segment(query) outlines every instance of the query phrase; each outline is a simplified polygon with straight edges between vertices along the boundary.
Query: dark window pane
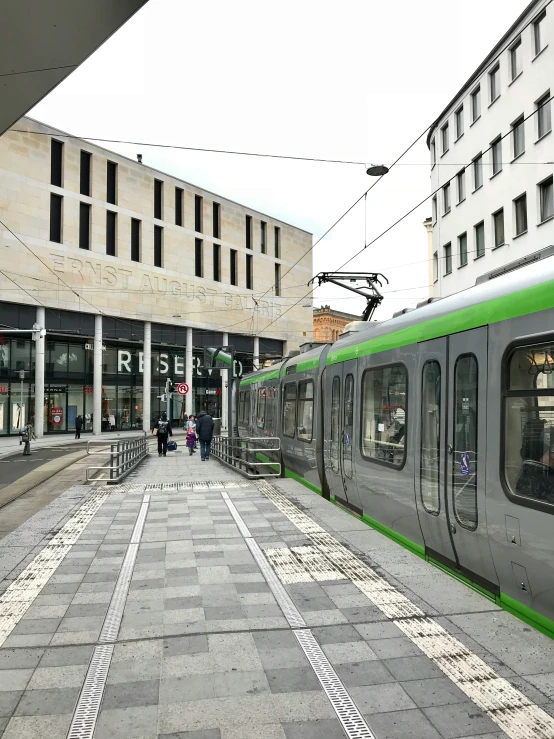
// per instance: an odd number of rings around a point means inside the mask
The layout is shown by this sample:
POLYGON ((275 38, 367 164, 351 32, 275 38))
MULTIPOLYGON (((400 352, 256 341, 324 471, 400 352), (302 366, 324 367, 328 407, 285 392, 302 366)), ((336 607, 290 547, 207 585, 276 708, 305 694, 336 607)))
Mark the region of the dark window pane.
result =
POLYGON ((251 255, 246 255, 246 288, 252 290, 253 288, 253 264, 251 255))
POLYGON ((201 239, 195 239, 195 277, 203 277, 203 243, 201 239))
POLYGON ((354 380, 353 375, 349 374, 345 379, 344 392, 343 421, 344 428, 343 443, 343 470, 346 477, 351 479, 353 470, 352 460, 354 422, 354 380))
POLYGON ((91 206, 88 204, 80 202, 79 229, 79 248, 84 249, 90 249, 90 230, 91 210, 91 206))
POLYGON ((202 233, 202 218, 203 200, 201 196, 195 195, 195 231, 201 233, 202 233))
POLYGON ((246 249, 252 249, 252 217, 248 215, 246 217, 246 249))
POLYGON ((183 226, 183 199, 184 193, 183 189, 176 187, 175 190, 175 224, 179 226, 183 226))
POLYGON ((214 238, 220 238, 220 204, 215 202, 213 204, 213 234, 214 238))
POLYGON ((275 227, 274 232, 274 236, 275 258, 280 258, 280 229, 279 227, 275 227))
POLYGON ((262 220, 260 224, 261 228, 261 252, 262 254, 266 254, 266 241, 267 227, 267 223, 263 221, 262 220))
POLYGON ((478 462, 477 455, 478 367, 476 358, 472 355, 466 355, 458 358, 455 365, 454 398, 455 403, 453 425, 454 450, 452 456, 452 484, 453 506, 456 519, 461 526, 474 531, 477 527, 477 484, 478 462), (467 464, 460 463, 463 457, 467 464))
POLYGON ((116 236, 117 214, 111 211, 107 211, 106 216, 106 254, 113 256, 116 256, 116 236))
POLYGON ((232 285, 237 285, 237 250, 230 250, 230 281, 232 285))
POLYGON ((331 412, 331 445, 330 454, 331 468, 333 472, 339 473, 339 455, 340 433, 340 415, 341 405, 340 401, 341 387, 340 389, 341 381, 339 377, 335 376, 332 383, 331 412))
POLYGON ((404 365, 397 364, 366 371, 362 381, 362 455, 400 468, 404 463, 406 447, 405 440, 406 424, 407 377, 404 365))
POLYGON ((281 269, 280 264, 275 264, 275 296, 280 296, 281 294, 281 269))
POLYGON ((58 243, 62 243, 62 204, 63 198, 60 196, 52 193, 50 197, 50 241, 58 243))
POLYGON ((63 154, 63 143, 51 138, 51 184, 62 188, 62 174, 63 168, 62 164, 63 154))
POLYGON ((220 262, 221 248, 219 244, 213 244, 213 277, 214 281, 220 281, 220 262))
POLYGON ((311 442, 313 434, 313 414, 314 392, 314 385, 312 380, 300 382, 298 386, 297 423, 297 438, 303 441, 311 442))
POLYGON ((438 514, 440 510, 440 436, 441 414, 441 371, 439 363, 435 361, 430 361, 424 365, 422 377, 421 426, 420 469, 421 499, 426 512, 434 514, 438 514))
POLYGON ((141 222, 136 219, 132 219, 131 224, 131 260, 136 262, 140 262, 140 238, 141 222))
POLYGON ((80 151, 80 194, 87 196, 90 196, 91 166, 91 153, 84 151, 80 151))
POLYGON ((117 200, 117 164, 108 160, 107 165, 107 202, 112 204, 116 204, 117 200))
POLYGON ((283 435, 290 437, 294 437, 296 424, 296 384, 287 384, 284 388, 283 415, 283 435))
POLYGON ((154 180, 154 218, 162 220, 162 209, 163 187, 163 183, 158 180, 154 180))
POLYGON ((154 266, 159 267, 163 267, 163 228, 159 226, 154 226, 154 266))

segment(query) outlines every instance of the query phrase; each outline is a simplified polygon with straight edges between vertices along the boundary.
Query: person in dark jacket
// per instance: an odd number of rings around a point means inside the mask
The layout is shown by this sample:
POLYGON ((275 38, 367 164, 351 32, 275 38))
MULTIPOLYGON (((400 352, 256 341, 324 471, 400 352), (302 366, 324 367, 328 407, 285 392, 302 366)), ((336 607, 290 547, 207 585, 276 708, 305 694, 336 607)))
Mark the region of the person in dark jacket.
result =
POLYGON ((75 420, 75 439, 80 439, 80 436, 83 423, 83 419, 81 415, 78 415, 75 420))
POLYGON ((168 437, 173 435, 170 422, 168 421, 166 413, 164 412, 154 426, 153 433, 156 429, 158 445, 158 452, 159 456, 166 456, 167 452, 167 447, 168 437))
POLYGON ((200 442, 201 462, 209 459, 211 441, 213 436, 214 424, 214 420, 210 415, 203 411, 198 414, 196 421, 196 433, 200 442))

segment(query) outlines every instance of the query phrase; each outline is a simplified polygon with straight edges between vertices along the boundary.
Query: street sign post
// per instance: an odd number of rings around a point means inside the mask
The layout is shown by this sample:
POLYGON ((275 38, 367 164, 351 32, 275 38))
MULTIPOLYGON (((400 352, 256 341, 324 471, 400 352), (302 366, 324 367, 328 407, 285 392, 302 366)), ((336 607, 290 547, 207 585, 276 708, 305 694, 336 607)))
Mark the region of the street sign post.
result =
POLYGON ((179 383, 177 386, 177 392, 181 395, 187 395, 190 389, 189 385, 186 383, 179 383))

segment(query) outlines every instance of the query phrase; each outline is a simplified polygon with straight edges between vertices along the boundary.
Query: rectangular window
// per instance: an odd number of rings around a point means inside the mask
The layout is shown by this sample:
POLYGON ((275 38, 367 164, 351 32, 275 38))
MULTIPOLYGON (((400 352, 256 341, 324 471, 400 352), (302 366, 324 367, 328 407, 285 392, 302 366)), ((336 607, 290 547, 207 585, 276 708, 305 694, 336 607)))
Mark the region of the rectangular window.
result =
POLYGON ((442 154, 444 154, 448 151, 449 147, 449 126, 448 121, 441 129, 441 140, 442 154))
POLYGON ((221 245, 213 243, 213 280, 218 282, 221 281, 221 245))
POLYGON ((452 489, 453 507, 456 519, 460 526, 473 531, 477 528, 477 477, 479 468, 477 447, 478 411, 478 367, 475 355, 460 355, 456 361, 454 372, 454 409, 453 428, 454 447, 451 459, 452 489), (468 463, 466 470, 462 470, 460 459, 462 454, 467 457, 468 463))
POLYGON ((295 434, 296 422, 296 399, 297 395, 296 390, 296 384, 290 383, 292 384, 286 384, 284 388, 283 413, 283 434, 288 437, 293 438, 295 434))
POLYGON ((332 384, 331 411, 330 457, 331 467, 334 472, 339 473, 340 446, 340 423, 341 401, 340 397, 341 393, 341 380, 338 376, 334 376, 332 384))
POLYGON ((505 241, 504 226, 504 213, 502 208, 492 215, 493 222, 494 244, 495 248, 504 245, 505 241))
POLYGON ((498 64, 489 74, 490 103, 493 103, 500 95, 500 68, 498 64))
POLYGON ((527 217, 527 210, 526 193, 514 200, 515 223, 516 237, 524 233, 528 230, 527 217))
POLYGON ((51 192, 50 199, 50 241, 58 243, 62 243, 62 207, 63 197, 51 192))
POLYGON ((525 140, 524 117, 522 114, 512 125, 513 158, 516 158, 525 152, 525 140))
POLYGON ((155 225, 154 228, 154 266, 162 268, 163 264, 163 228, 159 226, 155 225))
POLYGON ((553 177, 551 176, 539 185, 539 195, 540 217, 540 221, 541 223, 553 217, 554 215, 554 204, 553 181, 553 177))
POLYGON ((539 99, 536 104, 537 114, 537 126, 538 138, 541 138, 551 131, 551 116, 550 95, 550 91, 549 91, 539 99))
POLYGON ((236 286, 237 284, 237 251, 232 249, 230 251, 230 284, 236 286))
POLYGON ((141 227, 141 221, 137 219, 131 219, 131 260, 136 262, 140 262, 140 256, 141 227))
POLYGON ((491 143, 491 154, 492 170, 493 176, 498 173, 502 170, 502 142, 500 137, 491 143))
POLYGON ((63 143, 54 139, 51 139, 51 184, 59 187, 63 187, 63 143))
POLYGON ((175 187, 175 224, 179 226, 183 226, 183 209, 184 193, 183 188, 175 187))
POLYGON ((403 364, 394 364, 388 366, 364 371, 362 382, 362 429, 361 452, 364 457, 399 468, 404 465, 406 449, 407 372, 403 364))
POLYGON ((275 296, 281 296, 281 264, 275 264, 275 279, 274 284, 275 292, 275 296))
POLYGON ((275 258, 280 258, 280 228, 275 226, 274 231, 274 254, 275 258))
POLYGON ((450 196, 450 183, 447 183, 443 188, 443 216, 449 213, 451 209, 450 196))
POLYGON ((246 288, 252 291, 253 287, 253 259, 252 255, 246 255, 246 288))
POLYGON ((116 256, 116 238, 117 216, 115 212, 107 210, 106 213, 106 255, 116 256))
POLYGON ((81 150, 80 155, 80 195, 90 196, 91 192, 91 160, 92 156, 89 152, 81 150))
POLYGON ((200 195, 195 195, 195 231, 202 234, 203 226, 203 199, 200 195))
POLYGON ((479 189, 483 184, 482 154, 480 154, 474 158, 473 163, 474 186, 474 190, 479 189))
POLYGON ((313 434, 313 415, 314 393, 314 384, 312 380, 300 382, 298 386, 297 419, 297 438, 302 441, 311 442, 313 434))
POLYGON ((247 249, 252 249, 252 217, 246 214, 245 221, 245 229, 246 235, 245 244, 247 249))
POLYGON ((441 371, 440 364, 435 360, 427 362, 423 368, 422 379, 420 471, 421 500, 426 511, 437 516, 440 511, 440 445, 441 423, 441 371))
POLYGON ((216 202, 213 202, 213 214, 212 221, 213 237, 219 239, 221 238, 220 227, 220 204, 216 202))
POLYGON ((546 11, 542 11, 538 16, 533 23, 534 51, 535 55, 539 54, 545 46, 544 39, 544 21, 546 17, 546 11))
POLYGON ((79 248, 90 250, 90 231, 91 207, 89 204, 80 202, 79 207, 79 248))
POLYGON ((456 140, 458 139, 463 135, 464 131, 463 108, 463 104, 455 113, 456 140))
POLYGON ((521 36, 510 48, 509 55, 510 53, 510 72, 512 81, 520 74, 522 70, 521 61, 521 36))
POLYGON ((480 222, 474 226, 475 241, 475 249, 476 253, 475 258, 483 256, 485 252, 485 239, 484 222, 480 222))
POLYGON ((261 252, 262 254, 266 254, 266 243, 267 227, 267 223, 263 221, 260 222, 261 232, 260 236, 261 238, 261 252))
POLYGON ((445 269, 444 274, 447 275, 452 272, 452 250, 451 243, 447 243, 443 248, 444 266, 445 269))
POLYGON ((256 422, 258 429, 263 429, 265 425, 266 405, 266 388, 261 388, 258 393, 257 400, 256 422))
POLYGON ((111 161, 107 161, 107 169, 106 173, 107 181, 107 202, 113 204, 117 204, 117 164, 111 161))
POLYGON ((436 162, 436 146, 434 138, 431 142, 430 148, 431 154, 431 162, 432 166, 435 166, 436 162))
POLYGON ((195 277, 203 277, 203 243, 202 239, 195 238, 195 277))
POLYGON ((468 233, 462 233, 458 238, 458 243, 459 263, 460 267, 467 265, 468 261, 467 235, 468 233))
POLYGON ((436 223, 437 219, 437 196, 435 195, 432 199, 432 217, 433 223, 436 223))
POLYGON ((434 252, 433 257, 433 278, 434 282, 437 282, 439 277, 438 256, 438 252, 434 252))
POLYGON ((472 122, 474 122, 480 117, 481 113, 481 108, 480 87, 477 87, 471 94, 471 108, 472 122))
POLYGON ((460 171, 457 176, 458 203, 461 203, 466 198, 465 191, 465 170, 460 171))
POLYGON ((162 211, 163 189, 163 182, 159 180, 155 179, 154 182, 154 218, 162 220, 162 211))

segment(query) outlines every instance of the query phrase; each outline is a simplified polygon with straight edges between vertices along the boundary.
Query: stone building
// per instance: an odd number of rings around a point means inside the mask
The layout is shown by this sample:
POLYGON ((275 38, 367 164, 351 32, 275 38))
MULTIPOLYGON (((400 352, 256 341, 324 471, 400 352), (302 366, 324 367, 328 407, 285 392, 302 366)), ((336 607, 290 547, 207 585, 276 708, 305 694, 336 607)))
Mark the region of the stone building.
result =
POLYGON ((312 277, 311 234, 284 222, 28 118, 23 118, 0 138, 0 327, 0 416, 0 434, 16 433, 22 424, 32 419, 37 433, 72 431, 77 414, 84 417, 85 429, 99 433, 115 422, 116 428, 147 428, 162 407, 159 398, 169 377, 174 383, 186 381, 191 388, 184 405, 174 402, 170 411, 174 418, 206 408, 225 419, 227 378, 202 369, 203 347, 233 346, 245 372, 267 355, 279 356, 311 338, 311 318, 301 306, 294 307, 294 287, 312 277), (31 329, 35 323, 46 330, 46 337, 33 340, 29 334, 10 334, 9 329, 31 329))
POLYGON ((347 324, 353 321, 360 321, 360 316, 334 310, 328 305, 313 309, 313 333, 314 341, 327 342, 335 341, 340 335, 347 324))

